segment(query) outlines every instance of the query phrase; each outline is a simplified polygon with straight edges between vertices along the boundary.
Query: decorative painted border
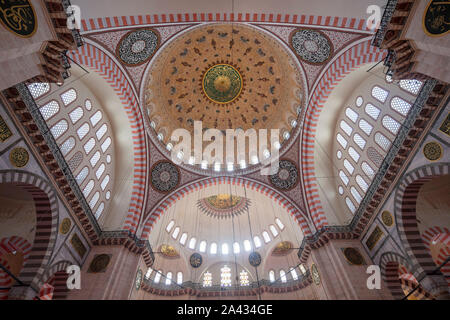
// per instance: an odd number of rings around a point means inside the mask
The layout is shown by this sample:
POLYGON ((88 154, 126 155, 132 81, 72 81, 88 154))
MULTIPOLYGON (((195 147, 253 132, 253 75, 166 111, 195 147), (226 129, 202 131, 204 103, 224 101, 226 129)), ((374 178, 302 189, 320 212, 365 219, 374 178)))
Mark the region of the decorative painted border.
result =
POLYGON ((291 14, 241 13, 181 13, 177 14, 160 14, 148 15, 120 16, 85 19, 81 21, 82 28, 81 31, 86 32, 111 28, 142 25, 167 23, 198 22, 257 22, 278 23, 305 24, 318 26, 353 29, 356 30, 374 32, 367 28, 366 19, 361 19, 325 16, 291 14))
POLYGON ((241 177, 211 177, 202 180, 198 180, 186 185, 175 191, 165 198, 151 211, 142 227, 141 238, 146 239, 149 235, 152 228, 157 221, 175 202, 193 192, 213 185, 224 184, 231 184, 241 186, 255 190, 275 200, 287 210, 291 215, 295 217, 300 226, 305 237, 312 235, 305 213, 302 212, 286 198, 280 193, 274 189, 257 181, 241 177))

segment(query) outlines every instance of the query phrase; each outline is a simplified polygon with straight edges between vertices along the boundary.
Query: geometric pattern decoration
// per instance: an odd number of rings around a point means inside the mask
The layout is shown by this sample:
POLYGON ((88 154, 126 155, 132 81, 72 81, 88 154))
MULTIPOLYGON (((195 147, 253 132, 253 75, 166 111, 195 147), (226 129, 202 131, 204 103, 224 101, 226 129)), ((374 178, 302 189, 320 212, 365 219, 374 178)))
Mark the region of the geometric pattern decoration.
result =
POLYGON ((96 254, 92 260, 90 265, 89 266, 88 273, 102 273, 106 272, 107 267, 111 259, 112 255, 110 254, 96 254))
POLYGON ((71 224, 71 220, 68 218, 64 218, 61 223, 59 228, 59 232, 62 234, 67 234, 70 230, 71 224))
POLYGON ((347 247, 349 248, 341 248, 342 252, 343 252, 344 256, 350 265, 365 265, 366 263, 364 258, 361 254, 357 248, 347 247))
POLYGON ((432 141, 425 144, 423 148, 423 152, 425 157, 426 158, 430 161, 437 161, 442 157, 443 153, 443 149, 441 145, 437 142, 432 141))
POLYGON ((280 160, 279 163, 279 169, 277 173, 273 175, 269 176, 270 181, 275 188, 285 191, 291 190, 296 186, 300 179, 298 170, 294 162, 287 160, 280 160))
POLYGON ((178 168, 172 163, 168 161, 160 161, 154 164, 151 170, 151 183, 153 188, 158 191, 163 192, 169 192, 173 190, 177 187, 180 180, 180 172, 178 168))
POLYGON ((116 54, 123 63, 128 66, 137 66, 142 64, 149 60, 153 55, 157 49, 159 42, 159 35, 156 30, 146 29, 136 31, 132 31, 123 36, 118 45, 116 49, 116 54))
POLYGON ((291 41, 290 43, 294 51, 300 59, 308 63, 315 64, 322 64, 328 61, 332 57, 333 53, 333 46, 331 42, 325 34, 319 31, 308 29, 301 29, 293 31, 290 37, 291 41))
POLYGON ((209 216, 217 218, 229 218, 233 216, 237 216, 249 208, 251 200, 243 197, 225 194, 216 195, 201 199, 197 201, 197 205, 201 211, 209 216))
POLYGON ((313 263, 311 266, 311 275, 313 280, 316 285, 320 285, 321 281, 319 272, 317 267, 316 264, 313 263))
POLYGON ((23 167, 28 163, 29 159, 29 155, 26 149, 25 149, 21 147, 18 147, 13 149, 10 153, 9 158, 11 163, 14 167, 19 168, 23 167))
POLYGON ((439 128, 439 132, 440 131, 450 137, 450 113, 448 113, 447 116, 439 128))
POLYGON ((197 268, 201 266, 202 262, 202 256, 198 253, 193 253, 190 257, 189 261, 191 266, 194 268, 197 268))
POLYGON ((243 187, 257 191, 269 197, 274 200, 296 219, 304 235, 308 236, 312 235, 308 222, 303 212, 298 209, 292 202, 281 193, 274 189, 257 181, 251 180, 247 178, 237 177, 213 177, 199 180, 198 180, 186 185, 169 195, 156 206, 148 217, 142 227, 141 238, 146 238, 157 221, 171 206, 181 198, 186 196, 191 193, 210 186, 214 186, 222 184, 229 184, 243 187))
POLYGON ((207 98, 216 103, 221 104, 225 104, 230 103, 236 99, 237 99, 241 92, 243 87, 243 79, 240 73, 234 66, 227 64, 216 64, 208 69, 204 74, 202 84, 203 92, 207 98))
POLYGON ((371 46, 371 39, 359 43, 348 49, 337 57, 321 77, 318 81, 309 101, 305 115, 302 129, 301 154, 301 172, 303 180, 306 198, 311 217, 317 228, 321 228, 328 225, 320 200, 318 185, 316 178, 314 156, 315 152, 314 147, 316 143, 317 126, 321 112, 331 92, 338 83, 342 79, 349 73, 363 64, 380 61, 387 53, 371 46))
POLYGON ((254 267, 258 267, 261 263, 262 262, 262 258, 260 254, 257 252, 251 252, 249 256, 249 261, 250 265, 254 267))

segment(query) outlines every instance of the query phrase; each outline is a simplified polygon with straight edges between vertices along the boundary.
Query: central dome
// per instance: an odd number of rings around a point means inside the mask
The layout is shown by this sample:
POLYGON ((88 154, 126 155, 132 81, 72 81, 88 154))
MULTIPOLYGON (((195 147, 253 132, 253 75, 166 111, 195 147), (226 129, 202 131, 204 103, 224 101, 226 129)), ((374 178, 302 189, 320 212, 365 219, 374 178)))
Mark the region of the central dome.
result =
MULTIPOLYGON (((301 72, 295 62, 295 56, 277 39, 268 33, 252 26, 236 23, 213 23, 194 27, 172 38, 154 57, 147 72, 147 77, 144 87, 144 98, 151 126, 157 133, 151 137, 159 136, 157 143, 167 145, 171 142, 171 133, 177 129, 187 129, 194 137, 194 122, 198 121, 202 122, 202 130, 217 129, 225 134, 227 129, 257 130, 264 129, 280 129, 280 142, 287 138, 298 115, 299 106, 302 106, 303 86, 301 72)), ((266 145, 270 146, 270 131, 266 145)), ((246 164, 253 164, 247 157, 246 164)), ((209 143, 203 142, 204 149, 209 143)), ((239 161, 234 161, 236 167, 239 161)))
POLYGON ((227 64, 217 64, 208 69, 203 76, 202 86, 204 94, 212 101, 219 104, 226 104, 232 102, 240 96, 243 86, 243 80, 241 75, 235 67, 227 64))

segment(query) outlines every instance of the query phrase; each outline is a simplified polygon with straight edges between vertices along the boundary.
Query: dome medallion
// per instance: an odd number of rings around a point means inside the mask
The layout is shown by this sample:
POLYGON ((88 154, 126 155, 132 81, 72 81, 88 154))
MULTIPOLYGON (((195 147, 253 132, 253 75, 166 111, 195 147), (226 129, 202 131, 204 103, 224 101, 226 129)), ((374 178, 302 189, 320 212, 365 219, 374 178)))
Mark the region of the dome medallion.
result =
POLYGON ((203 92, 208 99, 219 104, 225 104, 230 103, 237 99, 242 92, 243 84, 243 79, 239 71, 231 65, 227 64, 216 64, 208 69, 204 74, 202 81, 202 86, 203 92))

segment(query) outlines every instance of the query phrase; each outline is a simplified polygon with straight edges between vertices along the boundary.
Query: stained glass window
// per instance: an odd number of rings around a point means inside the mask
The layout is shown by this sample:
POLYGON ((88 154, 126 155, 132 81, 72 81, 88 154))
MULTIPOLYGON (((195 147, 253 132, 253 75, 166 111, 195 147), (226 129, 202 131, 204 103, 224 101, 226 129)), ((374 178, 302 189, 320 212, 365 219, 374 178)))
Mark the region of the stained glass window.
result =
POLYGON ((223 287, 227 287, 231 286, 231 269, 226 265, 225 265, 220 269, 221 273, 221 286, 223 287))

